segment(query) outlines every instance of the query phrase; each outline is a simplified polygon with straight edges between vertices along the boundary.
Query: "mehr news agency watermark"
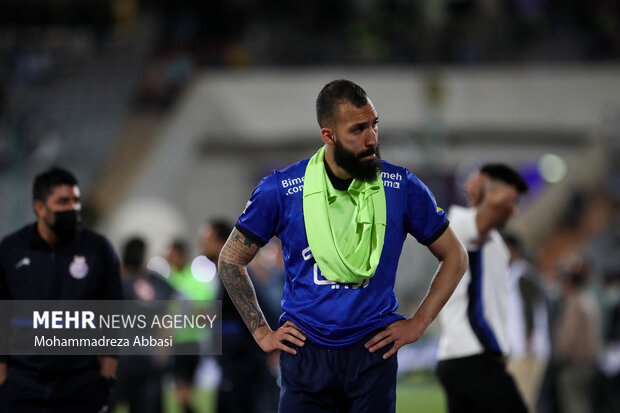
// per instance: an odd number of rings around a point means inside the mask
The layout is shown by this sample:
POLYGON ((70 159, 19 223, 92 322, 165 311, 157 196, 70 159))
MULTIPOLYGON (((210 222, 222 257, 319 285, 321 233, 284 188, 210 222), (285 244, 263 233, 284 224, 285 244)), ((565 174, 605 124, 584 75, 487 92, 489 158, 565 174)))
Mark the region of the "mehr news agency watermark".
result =
POLYGON ((0 339, 0 354, 19 355, 115 355, 156 354, 185 355, 189 354, 210 355, 221 355, 221 301, 162 300, 149 302, 128 300, 72 301, 43 301, 15 300, 11 301, 0 301, 0 329, 9 333, 0 339))

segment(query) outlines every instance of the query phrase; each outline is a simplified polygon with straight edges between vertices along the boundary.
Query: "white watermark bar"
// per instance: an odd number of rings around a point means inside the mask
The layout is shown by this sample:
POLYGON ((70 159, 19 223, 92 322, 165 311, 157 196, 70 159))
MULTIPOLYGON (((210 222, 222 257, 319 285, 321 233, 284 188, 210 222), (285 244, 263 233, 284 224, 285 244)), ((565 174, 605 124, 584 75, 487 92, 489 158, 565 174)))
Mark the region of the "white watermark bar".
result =
POLYGON ((134 300, 96 300, 90 301, 72 300, 60 301, 38 300, 0 300, 0 355, 155 355, 159 354, 178 355, 220 355, 222 351, 221 338, 222 334, 221 301, 171 300, 138 301, 134 300))

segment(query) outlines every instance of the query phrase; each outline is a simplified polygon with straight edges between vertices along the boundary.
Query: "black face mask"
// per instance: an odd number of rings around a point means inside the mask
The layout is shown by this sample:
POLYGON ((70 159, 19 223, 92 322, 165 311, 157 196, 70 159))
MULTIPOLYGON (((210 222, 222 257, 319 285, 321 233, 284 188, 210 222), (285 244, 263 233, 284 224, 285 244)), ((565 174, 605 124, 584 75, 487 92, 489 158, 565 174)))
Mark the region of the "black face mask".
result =
POLYGON ((68 210, 64 211, 60 211, 54 212, 54 224, 49 227, 61 241, 66 241, 74 238, 79 224, 81 221, 81 216, 79 211, 75 210, 68 210))

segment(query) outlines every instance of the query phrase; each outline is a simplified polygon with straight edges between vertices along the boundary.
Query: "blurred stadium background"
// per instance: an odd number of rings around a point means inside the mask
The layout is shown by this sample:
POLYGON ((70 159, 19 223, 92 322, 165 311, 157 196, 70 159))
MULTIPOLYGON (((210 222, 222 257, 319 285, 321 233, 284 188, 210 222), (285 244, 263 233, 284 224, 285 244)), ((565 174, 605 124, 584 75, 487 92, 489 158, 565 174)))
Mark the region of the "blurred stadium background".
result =
MULTIPOLYGON (((611 326, 605 281, 620 275, 620 215, 620 2, 613 0, 395 0, 326 1, 240 0, 197 2, 186 0, 12 0, 0 3, 0 234, 5 234, 32 220, 30 185, 35 174, 54 163, 72 170, 81 181, 85 222, 108 236, 117 249, 132 234, 147 238, 150 258, 160 256, 171 238, 184 238, 197 249, 198 228, 205 219, 223 217, 235 220, 261 176, 312 154, 320 144, 313 103, 320 88, 333 78, 346 77, 365 87, 379 111, 383 158, 411 169, 433 190, 441 207, 463 202, 462 183, 478 164, 499 160, 520 169, 532 187, 510 229, 522 239, 553 293, 560 274, 559 264, 569 255, 580 254, 591 260, 590 288, 599 299, 602 331, 611 326)), ((444 412, 443 396, 432 373, 438 329, 433 325, 421 342, 400 353, 399 412, 444 412)), ((408 241, 401 260, 397 288, 402 313, 410 315, 423 295, 436 266, 427 250, 408 241)), ((203 369, 202 391, 206 412, 217 377, 211 364, 203 369)), ((278 254, 262 256, 263 266, 277 267, 278 254)))

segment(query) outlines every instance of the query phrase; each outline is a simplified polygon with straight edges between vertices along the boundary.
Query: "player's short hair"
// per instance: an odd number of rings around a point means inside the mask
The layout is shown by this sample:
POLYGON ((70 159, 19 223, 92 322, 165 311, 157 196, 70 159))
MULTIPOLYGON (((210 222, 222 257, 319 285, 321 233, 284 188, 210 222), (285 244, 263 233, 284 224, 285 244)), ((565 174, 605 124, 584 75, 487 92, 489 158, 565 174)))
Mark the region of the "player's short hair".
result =
POLYGON ((493 164, 487 164, 481 167, 480 172, 481 173, 486 175, 493 179, 501 181, 514 187, 520 194, 524 194, 528 192, 529 188, 527 184, 520 174, 514 169, 504 164, 495 163, 493 164))
POLYGON ((33 187, 32 191, 33 195, 33 201, 39 200, 45 203, 52 192, 52 187, 59 185, 68 185, 73 186, 78 185, 78 181, 72 173, 65 169, 58 167, 53 167, 36 176, 33 183, 33 187))
POLYGON ((133 237, 128 240, 125 243, 122 250, 122 264, 126 267, 132 269, 137 269, 141 268, 144 264, 146 249, 146 243, 142 238, 138 237, 133 237))
POLYGON ((316 114, 318 123, 321 128, 325 127, 333 121, 337 105, 344 101, 349 102, 359 109, 368 104, 368 97, 363 88, 351 81, 344 79, 338 79, 328 83, 323 87, 318 96, 316 102, 316 114))
POLYGON ((214 219, 207 222, 212 227, 216 233, 216 236, 219 241, 225 242, 232 231, 233 226, 228 220, 224 219, 214 219))

